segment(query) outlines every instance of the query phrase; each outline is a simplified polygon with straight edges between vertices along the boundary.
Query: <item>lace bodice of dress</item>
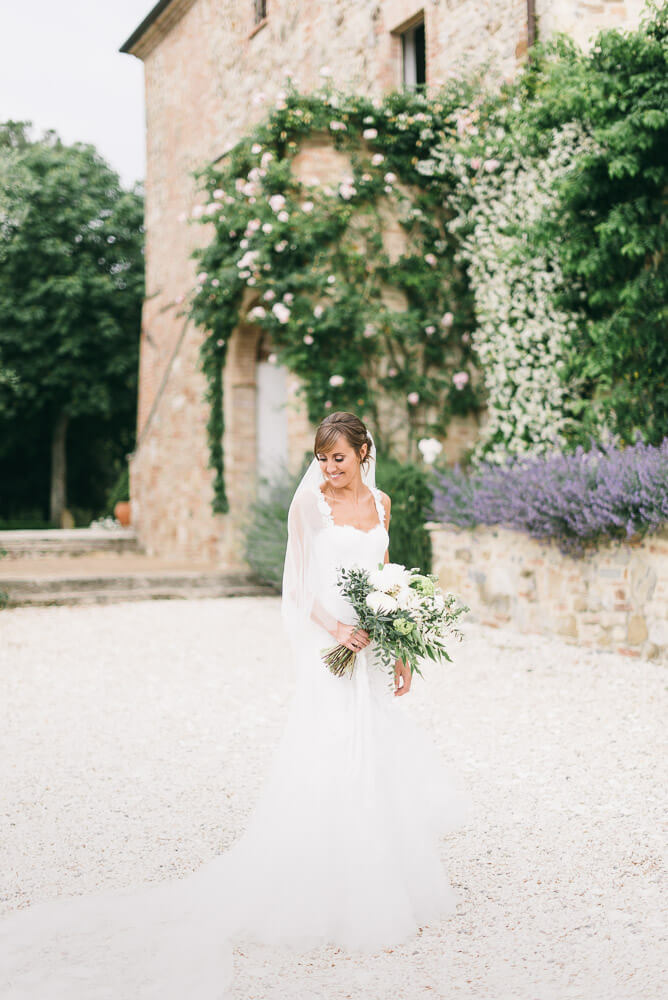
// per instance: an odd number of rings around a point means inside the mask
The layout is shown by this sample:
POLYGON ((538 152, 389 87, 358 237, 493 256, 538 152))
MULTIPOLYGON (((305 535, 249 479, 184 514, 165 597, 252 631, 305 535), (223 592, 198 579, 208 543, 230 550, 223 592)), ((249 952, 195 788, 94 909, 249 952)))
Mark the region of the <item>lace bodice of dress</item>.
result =
POLYGON ((371 570, 378 568, 378 564, 383 562, 389 539, 388 533, 384 526, 384 509, 379 489, 371 486, 379 522, 372 528, 366 531, 350 525, 335 524, 330 505, 321 490, 317 489, 317 502, 323 518, 323 527, 316 537, 317 559, 322 573, 323 593, 318 596, 324 607, 340 621, 353 624, 356 619, 352 606, 341 595, 336 581, 338 568, 355 566, 371 570))

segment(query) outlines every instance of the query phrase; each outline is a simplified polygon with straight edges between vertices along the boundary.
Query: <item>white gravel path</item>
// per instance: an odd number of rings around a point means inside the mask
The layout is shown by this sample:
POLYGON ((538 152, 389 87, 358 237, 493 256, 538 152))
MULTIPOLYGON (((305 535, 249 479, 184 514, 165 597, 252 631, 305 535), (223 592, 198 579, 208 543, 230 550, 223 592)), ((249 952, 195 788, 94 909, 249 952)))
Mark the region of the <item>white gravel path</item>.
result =
MULTIPOLYGON (((415 677, 409 708, 471 790, 476 803, 474 820, 466 830, 443 839, 443 858, 464 899, 457 916, 427 929, 403 946, 360 961, 332 947, 301 955, 253 946, 235 951, 237 1000, 391 1000, 486 998, 493 1000, 657 1000, 666 996, 666 925, 663 918, 662 821, 665 816, 665 766, 666 672, 656 664, 585 650, 554 640, 469 625, 453 665, 425 667, 426 683, 415 677)), ((272 598, 166 601, 88 607, 20 609, 0 612, 0 912, 47 898, 160 880, 189 872, 231 843, 241 832, 282 727, 293 686, 293 674, 280 628, 279 601, 272 598)))

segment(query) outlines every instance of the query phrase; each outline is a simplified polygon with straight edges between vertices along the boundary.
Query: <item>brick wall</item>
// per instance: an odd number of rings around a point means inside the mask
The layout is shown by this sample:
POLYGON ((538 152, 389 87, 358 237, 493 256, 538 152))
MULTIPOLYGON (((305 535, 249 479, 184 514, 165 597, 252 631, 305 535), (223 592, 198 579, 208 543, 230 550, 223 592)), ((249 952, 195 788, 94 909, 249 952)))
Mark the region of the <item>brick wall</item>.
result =
POLYGON ((541 39, 546 39, 558 32, 563 32, 569 35, 582 47, 587 47, 594 35, 603 28, 635 28, 639 23, 645 0, 627 0, 623 2, 616 0, 537 0, 536 9, 538 20, 538 34, 541 39))
POLYGON ((554 545, 540 543, 523 534, 506 529, 480 526, 472 530, 432 524, 430 530, 434 553, 434 568, 444 589, 456 593, 471 610, 471 619, 494 626, 511 624, 522 631, 554 635, 594 647, 613 650, 631 656, 642 656, 668 661, 668 531, 647 538, 637 545, 608 545, 580 559, 562 555, 554 545))

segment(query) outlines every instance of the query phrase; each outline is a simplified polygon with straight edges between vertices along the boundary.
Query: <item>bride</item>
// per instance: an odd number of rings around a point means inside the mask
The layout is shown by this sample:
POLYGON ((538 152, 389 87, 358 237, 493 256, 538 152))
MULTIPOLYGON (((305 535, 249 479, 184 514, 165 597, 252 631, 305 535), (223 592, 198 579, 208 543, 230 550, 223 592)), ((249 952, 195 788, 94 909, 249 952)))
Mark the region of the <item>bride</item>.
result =
POLYGON ((466 821, 469 802, 447 776, 435 747, 405 713, 401 697, 411 690, 411 669, 397 660, 392 680, 379 662, 368 634, 355 626, 353 608, 337 591, 337 567, 355 565, 373 570, 388 557, 391 500, 375 486, 375 445, 362 420, 349 412, 327 415, 316 431, 313 460, 296 491, 289 510, 281 611, 296 666, 296 685, 285 728, 246 831, 230 848, 184 878, 150 886, 53 900, 0 919, 0 996, 5 1000, 222 1000, 232 981, 232 942, 247 940, 306 950, 326 943, 368 953, 407 940, 426 924, 453 914, 458 900, 439 859, 439 836, 466 821), (322 651, 340 642, 358 653, 353 674, 335 678, 322 661, 322 651))

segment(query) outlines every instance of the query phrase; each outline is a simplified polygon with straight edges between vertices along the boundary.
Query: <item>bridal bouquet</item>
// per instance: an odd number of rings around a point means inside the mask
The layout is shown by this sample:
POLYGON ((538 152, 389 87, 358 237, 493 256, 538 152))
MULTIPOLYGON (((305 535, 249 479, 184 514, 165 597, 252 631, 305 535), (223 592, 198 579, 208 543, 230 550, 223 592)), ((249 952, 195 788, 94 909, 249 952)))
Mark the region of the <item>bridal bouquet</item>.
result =
MULTIPOLYGON (((400 659, 421 675, 417 661, 425 656, 435 661, 451 659, 444 644, 449 637, 462 638, 455 625, 460 615, 469 610, 466 606, 457 606, 455 595, 445 595, 437 585, 437 576, 421 574, 417 568, 408 569, 397 563, 380 564, 374 572, 355 567, 341 568, 338 572, 338 585, 344 597, 350 601, 358 617, 358 627, 365 630, 375 644, 382 663, 393 673, 396 659, 400 659)), ((338 676, 353 672, 357 653, 340 644, 323 652, 323 659, 331 672, 338 676)))

